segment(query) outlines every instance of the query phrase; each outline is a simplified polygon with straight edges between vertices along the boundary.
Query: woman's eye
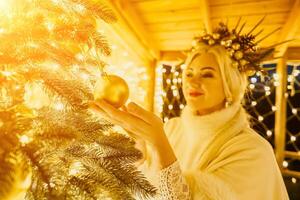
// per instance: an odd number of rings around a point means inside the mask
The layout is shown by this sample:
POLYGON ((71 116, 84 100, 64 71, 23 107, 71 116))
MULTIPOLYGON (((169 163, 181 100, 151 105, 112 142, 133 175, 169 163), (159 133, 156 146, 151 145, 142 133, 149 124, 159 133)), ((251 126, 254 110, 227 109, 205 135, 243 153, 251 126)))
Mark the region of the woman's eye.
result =
POLYGON ((186 73, 186 77, 192 77, 194 75, 191 73, 186 73))
POLYGON ((207 78, 213 78, 214 77, 212 73, 206 73, 202 75, 202 77, 207 78))

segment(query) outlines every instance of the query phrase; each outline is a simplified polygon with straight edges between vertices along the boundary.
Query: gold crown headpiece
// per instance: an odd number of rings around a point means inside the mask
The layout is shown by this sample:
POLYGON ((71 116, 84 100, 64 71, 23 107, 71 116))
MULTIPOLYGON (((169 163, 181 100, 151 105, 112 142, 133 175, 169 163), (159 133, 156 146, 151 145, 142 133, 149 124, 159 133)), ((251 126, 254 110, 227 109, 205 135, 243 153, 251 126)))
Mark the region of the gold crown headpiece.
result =
POLYGON ((220 45, 225 47, 229 54, 232 60, 232 66, 237 67, 240 72, 244 72, 251 76, 255 72, 259 71, 264 73, 264 70, 260 67, 260 63, 265 60, 271 58, 275 50, 274 46, 287 42, 287 41, 282 42, 265 48, 259 48, 257 44, 280 29, 279 27, 259 40, 255 41, 256 37, 262 32, 262 30, 254 35, 252 33, 261 23, 264 19, 263 17, 247 34, 240 34, 245 25, 245 23, 237 30, 241 19, 240 17, 235 28, 230 31, 227 26, 223 22, 219 23, 219 27, 214 30, 212 34, 204 33, 200 36, 193 38, 196 43, 194 48, 197 48, 197 45, 204 43, 204 44, 212 46, 213 45, 220 45))

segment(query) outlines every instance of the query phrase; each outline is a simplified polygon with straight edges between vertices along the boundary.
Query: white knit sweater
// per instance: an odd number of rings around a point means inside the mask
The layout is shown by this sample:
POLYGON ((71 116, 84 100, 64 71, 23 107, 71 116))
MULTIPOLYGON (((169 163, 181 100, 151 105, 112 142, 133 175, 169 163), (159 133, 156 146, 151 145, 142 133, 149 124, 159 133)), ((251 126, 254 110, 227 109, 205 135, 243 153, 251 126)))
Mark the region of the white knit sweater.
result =
POLYGON ((157 173, 159 176, 159 183, 156 183, 159 189, 161 195, 155 199, 178 200, 197 199, 230 200, 238 199, 241 200, 285 200, 289 198, 271 146, 267 141, 251 129, 249 127, 246 114, 239 104, 234 104, 228 108, 203 116, 195 116, 188 106, 184 108, 181 117, 171 119, 165 125, 165 131, 172 147, 178 160, 177 162, 157 173))

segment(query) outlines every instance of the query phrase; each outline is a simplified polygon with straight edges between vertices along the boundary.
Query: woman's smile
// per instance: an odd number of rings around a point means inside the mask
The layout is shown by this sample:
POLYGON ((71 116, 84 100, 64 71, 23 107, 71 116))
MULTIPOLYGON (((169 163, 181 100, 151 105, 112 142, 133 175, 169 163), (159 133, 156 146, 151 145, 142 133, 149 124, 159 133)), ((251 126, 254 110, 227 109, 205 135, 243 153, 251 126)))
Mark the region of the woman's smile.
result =
POLYGON ((200 91, 196 89, 191 88, 189 89, 188 90, 188 95, 191 97, 196 97, 204 95, 204 92, 200 91))

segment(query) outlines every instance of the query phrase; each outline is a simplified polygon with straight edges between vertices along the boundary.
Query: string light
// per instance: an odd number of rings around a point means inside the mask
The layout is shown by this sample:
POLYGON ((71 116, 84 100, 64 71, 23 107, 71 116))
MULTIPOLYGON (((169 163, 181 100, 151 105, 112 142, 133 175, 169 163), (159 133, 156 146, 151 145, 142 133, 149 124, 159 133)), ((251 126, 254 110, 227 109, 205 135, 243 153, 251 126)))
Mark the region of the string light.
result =
POLYGON ((251 104, 252 106, 256 106, 257 104, 257 102, 256 101, 252 101, 251 104))
POLYGON ((288 78, 288 82, 292 82, 294 78, 292 75, 289 75, 288 78))
POLYGON ((263 116, 258 116, 258 119, 260 122, 264 120, 263 116))
POLYGON ((183 103, 182 105, 181 103, 179 107, 181 108, 179 109, 181 109, 185 108, 184 107, 183 103))
POLYGON ((256 83, 257 82, 257 78, 253 77, 249 80, 253 83, 256 83))
POLYGON ((255 87, 255 85, 253 84, 249 84, 249 88, 252 89, 256 88, 255 87))
POLYGON ((287 168, 288 166, 288 162, 284 160, 282 164, 284 168, 287 168))
POLYGON ((298 109, 294 108, 293 107, 292 112, 295 116, 297 114, 297 110, 298 109))
POLYGON ((272 131, 268 130, 267 129, 266 133, 268 137, 272 136, 272 131))
POLYGON ((172 110, 173 109, 173 105, 171 104, 169 104, 168 107, 169 110, 172 110))
POLYGON ((290 139, 293 143, 294 142, 296 141, 296 137, 295 136, 291 136, 290 139))
POLYGON ((274 79, 277 80, 279 79, 279 75, 276 73, 274 73, 273 76, 274 79))
POLYGON ((55 103, 54 107, 55 109, 60 111, 63 110, 64 110, 64 104, 60 102, 56 103, 55 103))
POLYGON ((264 87, 265 91, 270 91, 270 87, 268 86, 266 86, 264 87))
POLYGON ((176 97, 178 96, 178 90, 173 90, 173 96, 176 97))
POLYGON ((275 80, 273 85, 276 87, 277 87, 281 84, 277 81, 276 82, 275 80))
POLYGON ((286 98, 290 95, 287 93, 284 94, 285 98, 286 98))
POLYGON ((300 70, 295 70, 293 73, 294 77, 296 77, 300 74, 300 70))
POLYGON ((272 108, 272 111, 276 111, 277 110, 276 106, 272 106, 271 110, 272 108))
POLYGON ((292 177, 291 181, 292 179, 292 183, 295 183, 293 184, 297 183, 297 179, 293 177, 292 177))

